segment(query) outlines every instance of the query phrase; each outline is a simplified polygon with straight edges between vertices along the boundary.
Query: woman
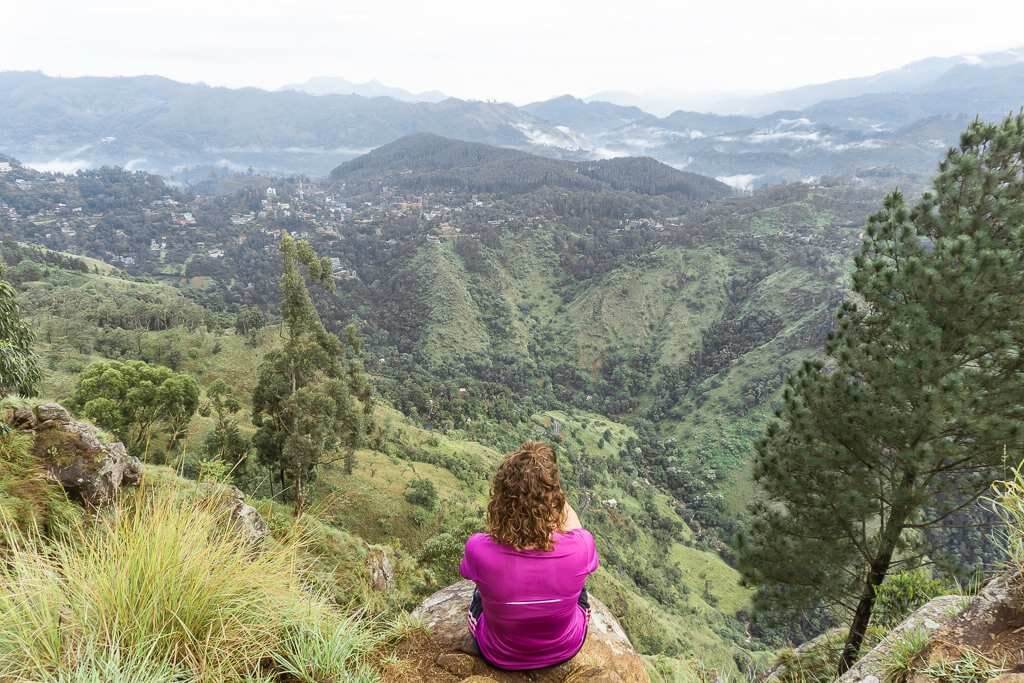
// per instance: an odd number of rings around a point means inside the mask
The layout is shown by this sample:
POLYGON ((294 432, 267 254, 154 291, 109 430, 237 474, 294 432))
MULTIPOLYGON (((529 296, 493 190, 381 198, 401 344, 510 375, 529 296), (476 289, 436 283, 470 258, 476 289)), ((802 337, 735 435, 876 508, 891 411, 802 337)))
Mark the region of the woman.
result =
POLYGON ((469 612, 469 627, 482 657, 493 666, 511 671, 549 667, 571 659, 583 646, 590 616, 585 587, 586 577, 597 569, 599 563, 592 535, 581 527, 578 517, 565 499, 553 450, 541 442, 527 442, 504 459, 494 478, 487 513, 487 533, 474 534, 468 539, 459 572, 478 585, 469 612))

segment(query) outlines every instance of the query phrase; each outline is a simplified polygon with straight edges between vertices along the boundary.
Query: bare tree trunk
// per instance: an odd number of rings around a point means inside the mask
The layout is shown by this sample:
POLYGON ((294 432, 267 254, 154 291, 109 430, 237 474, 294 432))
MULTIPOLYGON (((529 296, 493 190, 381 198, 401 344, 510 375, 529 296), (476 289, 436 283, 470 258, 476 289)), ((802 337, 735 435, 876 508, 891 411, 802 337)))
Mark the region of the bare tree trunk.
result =
POLYGON ((877 552, 871 560, 862 588, 861 595, 843 649, 838 668, 838 676, 841 676, 851 668, 857 659, 870 622, 877 593, 877 589, 885 579, 890 568, 895 550, 911 512, 911 496, 915 482, 915 475, 911 472, 905 472, 899 487, 893 496, 894 504, 881 536, 877 552))
POLYGON ((301 467, 296 474, 296 494, 295 517, 301 517, 303 513, 305 501, 304 490, 301 467))

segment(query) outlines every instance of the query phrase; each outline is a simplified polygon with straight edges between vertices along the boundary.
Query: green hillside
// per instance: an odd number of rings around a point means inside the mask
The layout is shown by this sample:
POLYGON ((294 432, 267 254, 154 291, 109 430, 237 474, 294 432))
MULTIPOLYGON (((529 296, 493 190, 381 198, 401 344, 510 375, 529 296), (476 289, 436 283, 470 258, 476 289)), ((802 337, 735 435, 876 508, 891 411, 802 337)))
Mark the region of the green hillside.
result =
MULTIPOLYGON (((535 414, 524 424, 506 427, 502 439, 546 438, 556 443, 571 499, 596 537, 603 567, 593 579, 592 588, 619 616, 640 652, 662 656, 663 666, 686 669, 689 660, 736 673, 736 661, 757 657, 746 637, 741 615, 750 608, 750 591, 739 586, 737 573, 697 537, 680 515, 679 503, 643 477, 627 453, 637 434, 629 427, 593 412, 550 410, 535 414)), ((321 473, 311 515, 307 517, 320 578, 342 605, 358 602, 394 615, 414 606, 424 595, 453 581, 465 536, 481 527, 489 480, 501 452, 474 440, 466 430, 454 429, 444 433, 420 426, 385 403, 375 411, 381 433, 370 448, 358 450, 354 472, 346 475, 340 465, 327 465, 321 473), (368 546, 384 547, 398 569, 397 588, 383 596, 368 590, 364 561, 368 546), (406 498, 412 480, 428 480, 436 493, 437 503, 427 507, 406 498)), ((77 374, 91 362, 106 357, 133 358, 166 363, 195 377, 204 388, 221 379, 243 400, 252 390, 260 357, 275 343, 278 332, 273 326, 261 332, 256 344, 230 330, 218 330, 215 315, 194 326, 190 317, 172 318, 167 329, 131 328, 131 315, 112 325, 102 313, 115 301, 122 310, 140 313, 146 305, 173 309, 174 303, 195 314, 173 287, 131 281, 115 276, 44 267, 41 280, 22 283, 22 303, 40 334, 39 349, 47 369, 42 394, 64 400, 72 393, 77 374)), ((170 467, 186 473, 202 470, 200 446, 213 425, 210 417, 195 417, 183 446, 166 452, 156 444, 147 456, 159 465, 148 475, 158 481, 174 476, 170 467)), ((271 519, 288 519, 289 507, 268 498, 257 505, 271 519)), ((269 494, 258 481, 249 491, 258 498, 269 494)), ((242 419, 243 432, 252 431, 242 419)))

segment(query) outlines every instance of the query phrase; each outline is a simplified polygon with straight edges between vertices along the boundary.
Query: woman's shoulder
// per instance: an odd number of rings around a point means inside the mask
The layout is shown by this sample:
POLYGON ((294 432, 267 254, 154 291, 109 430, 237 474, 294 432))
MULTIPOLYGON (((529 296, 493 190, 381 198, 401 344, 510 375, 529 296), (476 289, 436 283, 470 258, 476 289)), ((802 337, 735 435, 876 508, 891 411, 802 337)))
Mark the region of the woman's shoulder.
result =
POLYGON ((494 542, 490 535, 485 532, 477 532, 470 535, 467 540, 465 545, 467 550, 474 548, 493 544, 494 542))

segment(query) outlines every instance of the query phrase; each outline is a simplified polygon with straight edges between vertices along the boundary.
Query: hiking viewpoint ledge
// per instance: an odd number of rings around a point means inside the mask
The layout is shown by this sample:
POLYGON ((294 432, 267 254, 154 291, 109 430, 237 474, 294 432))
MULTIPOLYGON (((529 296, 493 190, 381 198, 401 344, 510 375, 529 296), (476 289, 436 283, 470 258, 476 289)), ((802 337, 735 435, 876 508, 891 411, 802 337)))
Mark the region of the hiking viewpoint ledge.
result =
POLYGON ((415 646, 417 660, 434 671, 421 670, 424 680, 475 683, 575 683, 585 681, 596 683, 650 683, 643 661, 634 649, 621 626, 605 605, 593 596, 589 596, 592 613, 587 639, 583 649, 569 662, 550 668, 526 672, 506 672, 491 667, 478 657, 466 653, 471 643, 466 624, 466 615, 474 588, 473 582, 461 581, 432 594, 413 613, 429 630, 428 642, 415 646))

